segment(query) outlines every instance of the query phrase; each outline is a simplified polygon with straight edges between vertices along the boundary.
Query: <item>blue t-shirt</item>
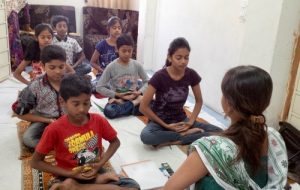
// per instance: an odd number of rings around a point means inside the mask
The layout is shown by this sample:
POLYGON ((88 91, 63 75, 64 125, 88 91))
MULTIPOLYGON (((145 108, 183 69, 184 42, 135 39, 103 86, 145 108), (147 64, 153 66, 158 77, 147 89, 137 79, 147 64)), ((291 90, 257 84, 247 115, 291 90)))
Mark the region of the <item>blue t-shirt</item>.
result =
POLYGON ((165 68, 156 72, 150 80, 149 83, 151 85, 156 89, 155 100, 154 100, 152 109, 160 119, 167 123, 174 123, 183 121, 186 117, 185 111, 184 111, 183 107, 187 99, 190 85, 192 87, 200 83, 201 79, 197 72, 192 69, 188 68, 185 69, 185 74, 180 80, 176 81, 172 79, 165 68))
POLYGON ((97 43, 96 48, 96 49, 100 55, 99 60, 100 67, 103 69, 105 69, 107 65, 118 57, 117 55, 116 48, 115 46, 112 46, 107 43, 106 39, 104 39, 97 43))

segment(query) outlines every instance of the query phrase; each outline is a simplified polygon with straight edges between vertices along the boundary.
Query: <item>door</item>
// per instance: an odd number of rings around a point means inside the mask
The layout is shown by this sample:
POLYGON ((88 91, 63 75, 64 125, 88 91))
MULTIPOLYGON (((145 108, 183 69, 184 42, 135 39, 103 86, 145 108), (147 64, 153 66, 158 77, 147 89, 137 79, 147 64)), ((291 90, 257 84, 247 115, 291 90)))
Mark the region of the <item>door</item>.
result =
POLYGON ((293 94, 293 95, 289 112, 288 118, 288 122, 292 124, 294 126, 299 130, 300 130, 300 70, 298 66, 297 76, 296 79, 295 88, 293 94))
POLYGON ((290 78, 288 83, 287 94, 281 118, 282 121, 286 121, 291 123, 292 124, 300 130, 300 66, 299 68, 300 62, 300 36, 298 36, 297 40, 296 40, 294 52, 295 52, 292 63, 291 67, 290 78))
POLYGON ((2 81, 9 77, 10 73, 10 66, 9 47, 8 43, 9 39, 8 34, 7 19, 5 7, 5 0, 0 0, 0 81, 2 81))

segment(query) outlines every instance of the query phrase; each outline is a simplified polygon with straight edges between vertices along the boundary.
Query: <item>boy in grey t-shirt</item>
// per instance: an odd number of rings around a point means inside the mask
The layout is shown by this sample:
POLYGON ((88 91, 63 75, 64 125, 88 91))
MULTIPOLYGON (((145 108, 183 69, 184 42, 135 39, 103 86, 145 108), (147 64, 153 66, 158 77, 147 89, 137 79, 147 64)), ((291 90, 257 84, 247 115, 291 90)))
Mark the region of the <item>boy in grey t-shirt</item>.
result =
POLYGON ((97 84, 96 89, 97 92, 105 96, 109 97, 108 103, 104 109, 104 115, 111 119, 123 116, 134 114, 137 112, 139 104, 142 98, 143 93, 147 87, 147 84, 149 79, 141 64, 135 60, 131 59, 132 55, 134 42, 131 36, 125 35, 121 35, 116 41, 119 57, 109 64, 104 71, 100 79, 97 84))

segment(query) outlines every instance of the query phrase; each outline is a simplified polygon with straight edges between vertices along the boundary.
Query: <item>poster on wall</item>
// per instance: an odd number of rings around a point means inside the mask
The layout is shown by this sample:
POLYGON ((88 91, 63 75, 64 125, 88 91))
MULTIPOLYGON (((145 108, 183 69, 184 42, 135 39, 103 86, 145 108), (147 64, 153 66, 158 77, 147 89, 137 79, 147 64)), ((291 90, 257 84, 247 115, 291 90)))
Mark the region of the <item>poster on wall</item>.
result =
POLYGON ((33 30, 35 26, 40 23, 50 23, 51 19, 52 16, 57 15, 61 15, 66 16, 69 20, 69 29, 68 27, 69 32, 76 33, 76 24, 75 11, 75 7, 71 6, 65 6, 59 5, 61 6, 51 5, 29 5, 30 22, 30 26, 33 30))
MULTIPOLYGON (((132 36, 136 44, 137 40, 138 32, 138 19, 139 15, 138 11, 127 10, 117 9, 111 9, 95 7, 83 7, 83 27, 84 45, 84 49, 86 57, 90 59, 95 48, 95 46, 99 41, 108 37, 107 28, 107 20, 112 16, 117 16, 121 19, 123 27, 122 32, 132 36)), ((133 54, 133 58, 136 58, 136 45, 135 46, 133 54)))

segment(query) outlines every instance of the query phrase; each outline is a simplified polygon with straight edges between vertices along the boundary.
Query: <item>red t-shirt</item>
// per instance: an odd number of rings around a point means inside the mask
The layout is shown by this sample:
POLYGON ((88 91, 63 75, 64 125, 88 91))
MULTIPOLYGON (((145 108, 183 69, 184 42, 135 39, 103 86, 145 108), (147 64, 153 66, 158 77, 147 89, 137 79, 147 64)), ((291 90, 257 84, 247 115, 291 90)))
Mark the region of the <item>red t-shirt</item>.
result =
POLYGON ((102 142, 102 138, 108 141, 114 140, 117 136, 117 133, 108 122, 105 118, 97 114, 89 113, 90 119, 85 125, 79 126, 73 126, 68 120, 67 114, 58 119, 56 122, 52 123, 46 128, 38 145, 36 148, 36 151, 42 154, 46 154, 53 150, 55 151, 55 157, 57 164, 57 166, 66 169, 70 169, 93 161, 101 155, 102 142))

